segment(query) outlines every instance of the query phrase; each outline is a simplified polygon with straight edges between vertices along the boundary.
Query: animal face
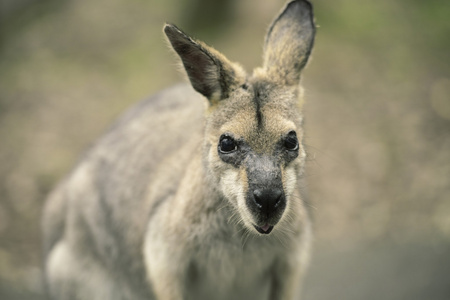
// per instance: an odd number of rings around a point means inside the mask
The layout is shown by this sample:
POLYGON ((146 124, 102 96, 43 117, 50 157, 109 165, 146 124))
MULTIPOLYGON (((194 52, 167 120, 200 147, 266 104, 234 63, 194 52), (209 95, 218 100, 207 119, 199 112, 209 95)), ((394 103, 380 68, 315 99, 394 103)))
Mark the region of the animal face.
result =
POLYGON ((314 42, 315 28, 311 4, 305 0, 296 0, 290 2, 269 28, 265 41, 262 68, 257 68, 250 77, 238 64, 231 62, 213 48, 191 38, 173 25, 166 25, 164 30, 172 46, 181 59, 193 88, 208 99, 209 107, 207 113, 204 147, 205 151, 204 160, 208 175, 214 177, 212 181, 238 213, 239 220, 248 228, 261 234, 269 234, 291 209, 293 196, 305 159, 305 153, 302 143, 303 134, 302 129, 300 74, 307 62, 314 42))
POLYGON ((289 210, 294 190, 305 159, 305 153, 302 143, 302 118, 299 108, 298 89, 281 86, 260 79, 252 78, 245 85, 232 93, 229 99, 218 104, 208 117, 206 136, 206 144, 209 168, 212 172, 223 194, 239 213, 238 215, 245 226, 262 234, 269 234, 283 217, 285 210, 289 210))

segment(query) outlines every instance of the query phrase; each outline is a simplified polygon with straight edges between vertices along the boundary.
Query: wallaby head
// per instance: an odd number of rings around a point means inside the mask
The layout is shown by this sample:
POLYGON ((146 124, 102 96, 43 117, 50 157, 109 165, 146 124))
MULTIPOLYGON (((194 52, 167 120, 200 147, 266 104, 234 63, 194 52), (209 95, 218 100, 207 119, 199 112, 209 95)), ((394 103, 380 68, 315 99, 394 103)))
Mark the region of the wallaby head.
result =
POLYGON ((306 154, 302 142, 303 137, 302 124, 302 91, 300 85, 300 74, 307 62, 314 42, 315 28, 311 4, 306 0, 290 2, 269 28, 264 45, 263 66, 248 75, 241 66, 231 62, 216 50, 190 37, 175 26, 168 24, 163 28, 172 46, 181 59, 193 88, 208 100, 204 141, 204 165, 212 188, 220 192, 237 212, 237 216, 247 229, 258 234, 268 234, 291 215, 293 203, 300 200, 294 196, 305 161, 306 154))

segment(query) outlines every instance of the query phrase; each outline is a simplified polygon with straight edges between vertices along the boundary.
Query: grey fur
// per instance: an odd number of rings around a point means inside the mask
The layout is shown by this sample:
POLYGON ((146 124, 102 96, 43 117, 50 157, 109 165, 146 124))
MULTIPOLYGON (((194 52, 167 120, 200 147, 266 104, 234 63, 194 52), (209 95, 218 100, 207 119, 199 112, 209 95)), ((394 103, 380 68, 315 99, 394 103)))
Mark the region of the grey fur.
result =
MULTIPOLYGON (((49 291, 53 299, 152 299, 165 300, 188 299, 294 299, 307 261, 310 232, 310 223, 301 188, 305 155, 302 139, 301 91, 298 80, 312 47, 314 33, 311 4, 303 0, 292 1, 274 22, 266 39, 265 57, 276 55, 279 59, 265 59, 265 66, 248 76, 239 65, 230 62, 215 50, 189 37, 172 25, 166 25, 165 32, 187 69, 194 91, 191 86, 184 84, 168 89, 137 105, 116 122, 83 158, 77 166, 49 196, 43 215, 44 245, 46 256, 46 278, 49 291), (274 214, 261 210, 253 197, 261 195, 261 189, 266 188, 264 197, 278 197, 280 193, 270 193, 271 186, 283 192, 283 207, 278 205, 274 214), (220 138, 228 134, 236 143, 236 151, 220 153, 220 138), (295 150, 286 149, 283 141, 290 131, 296 131, 300 146, 295 150), (200 64, 187 53, 198 52, 205 64, 200 64), (273 38, 274 32, 283 32, 284 38, 273 38), (295 69, 288 67, 294 61, 300 61, 295 69), (209 99, 205 116, 205 97, 209 99), (272 232, 261 229, 273 226, 272 232), (187 46, 190 51, 179 51, 187 46)), ((268 199, 272 206, 276 199, 268 199)))

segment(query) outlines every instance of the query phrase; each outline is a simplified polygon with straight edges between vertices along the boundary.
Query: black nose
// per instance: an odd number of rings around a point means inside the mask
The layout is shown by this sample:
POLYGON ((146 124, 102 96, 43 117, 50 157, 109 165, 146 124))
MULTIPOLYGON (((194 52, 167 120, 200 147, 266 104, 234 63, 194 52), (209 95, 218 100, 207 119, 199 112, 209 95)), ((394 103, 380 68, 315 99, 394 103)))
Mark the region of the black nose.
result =
POLYGON ((269 214, 275 210, 280 203, 283 197, 283 190, 275 188, 268 189, 262 188, 258 188, 253 191, 254 200, 257 206, 263 214, 264 213, 269 214))

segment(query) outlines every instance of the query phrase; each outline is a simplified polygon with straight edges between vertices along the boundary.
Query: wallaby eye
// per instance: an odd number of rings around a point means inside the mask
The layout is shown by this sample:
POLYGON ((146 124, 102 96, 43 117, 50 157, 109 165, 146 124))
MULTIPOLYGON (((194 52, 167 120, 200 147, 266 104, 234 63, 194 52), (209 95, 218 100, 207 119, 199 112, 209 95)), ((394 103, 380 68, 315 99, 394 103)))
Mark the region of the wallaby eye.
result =
POLYGON ((231 137, 225 136, 221 138, 219 145, 219 150, 220 152, 225 154, 233 152, 237 150, 237 146, 235 142, 231 137))
POLYGON ((295 131, 290 131, 292 132, 289 132, 284 142, 284 145, 286 149, 290 151, 294 151, 298 150, 299 146, 298 140, 296 135, 295 131))

